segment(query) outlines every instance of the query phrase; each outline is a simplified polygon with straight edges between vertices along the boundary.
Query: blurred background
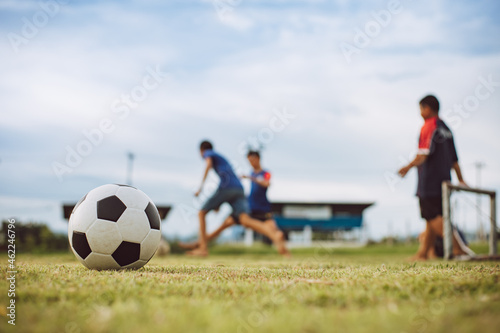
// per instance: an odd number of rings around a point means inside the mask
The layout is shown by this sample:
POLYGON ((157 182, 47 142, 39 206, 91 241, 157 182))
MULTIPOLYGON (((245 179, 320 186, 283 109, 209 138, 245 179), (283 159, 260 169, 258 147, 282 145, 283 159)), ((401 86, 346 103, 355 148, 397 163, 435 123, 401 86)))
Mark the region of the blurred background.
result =
MULTIPOLYGON (((157 204, 173 207, 162 229, 167 238, 185 238, 197 232, 196 210, 201 203, 192 196, 200 182, 204 166, 198 150, 199 141, 209 138, 241 174, 251 171, 246 159, 246 148, 263 146, 262 163, 273 175, 269 196, 272 201, 331 202, 375 202, 364 214, 365 238, 376 239, 414 235, 424 229, 416 197, 416 170, 400 181, 395 172, 415 155, 422 121, 417 102, 428 93, 435 94, 441 101, 441 116, 452 129, 466 181, 471 185, 500 191, 500 39, 500 2, 492 0, 384 1, 311 0, 269 1, 248 0, 180 1, 0 1, 0 218, 45 223, 53 232, 66 233, 67 224, 62 215, 62 203, 74 203, 94 187, 109 183, 130 183, 147 193, 157 204)), ((489 221, 487 215, 478 218, 477 210, 488 212, 488 199, 478 202, 474 196, 456 203, 457 223, 474 232, 489 221)), ((229 211, 225 206, 220 214, 211 216, 208 229, 215 229, 229 211)), ((216 180, 214 175, 204 194, 214 191, 216 180)))

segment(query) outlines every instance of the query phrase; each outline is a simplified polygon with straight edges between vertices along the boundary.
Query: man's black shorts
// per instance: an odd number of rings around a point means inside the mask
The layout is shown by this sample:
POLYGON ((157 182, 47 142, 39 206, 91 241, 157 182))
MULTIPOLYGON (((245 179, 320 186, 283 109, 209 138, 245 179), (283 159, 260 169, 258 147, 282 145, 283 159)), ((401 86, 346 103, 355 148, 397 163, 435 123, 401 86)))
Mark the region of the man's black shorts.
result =
POLYGON ((421 217, 428 221, 429 221, 439 216, 442 216, 443 212, 442 205, 442 197, 428 197, 424 198, 419 198, 420 202, 420 205, 421 217))
MULTIPOLYGON (((250 214, 250 217, 257 220, 264 222, 268 220, 273 219, 273 216, 271 212, 252 211, 250 214)), ((233 216, 235 219, 236 224, 240 224, 239 220, 233 216)))

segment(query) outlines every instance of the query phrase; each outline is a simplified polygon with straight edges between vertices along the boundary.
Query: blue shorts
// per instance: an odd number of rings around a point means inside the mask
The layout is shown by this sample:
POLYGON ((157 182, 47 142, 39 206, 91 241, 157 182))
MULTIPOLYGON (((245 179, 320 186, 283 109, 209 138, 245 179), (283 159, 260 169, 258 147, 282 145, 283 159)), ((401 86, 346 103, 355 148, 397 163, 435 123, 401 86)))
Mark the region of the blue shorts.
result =
POLYGON ((229 203, 231 206, 233 211, 231 216, 237 218, 243 213, 249 214, 249 208, 247 200, 245 196, 242 188, 225 188, 223 189, 218 189, 212 197, 208 199, 201 209, 206 212, 217 209, 224 203, 229 203))

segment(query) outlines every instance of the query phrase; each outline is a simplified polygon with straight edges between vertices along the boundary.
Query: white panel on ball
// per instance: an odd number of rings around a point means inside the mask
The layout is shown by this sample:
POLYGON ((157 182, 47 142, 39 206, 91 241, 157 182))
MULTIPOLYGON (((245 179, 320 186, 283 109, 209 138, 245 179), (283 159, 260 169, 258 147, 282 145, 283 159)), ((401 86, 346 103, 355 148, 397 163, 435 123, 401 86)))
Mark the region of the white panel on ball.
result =
POLYGON ((96 188, 92 190, 87 194, 87 198, 84 200, 95 201, 111 196, 115 194, 119 188, 119 186, 114 184, 108 184, 96 188))
POLYGON ((134 209, 128 209, 121 215, 117 222, 120 232, 124 241, 134 242, 137 243, 141 243, 148 233, 149 233, 150 229, 149 221, 146 214, 144 210, 134 209))
POLYGON ((118 227, 116 222, 112 222, 98 219, 86 232, 87 238, 92 252, 109 255, 113 253, 120 244, 122 242, 122 238, 118 227))
POLYGON ((86 262, 87 266, 97 270, 117 269, 121 268, 111 256, 97 253, 92 253, 85 259, 85 264, 86 262))
POLYGON ((94 223, 97 218, 97 208, 95 202, 91 201, 86 198, 76 209, 70 217, 69 223, 70 223, 73 231, 86 232, 90 226, 94 223))
POLYGON ((146 208, 150 201, 149 197, 141 191, 132 187, 125 186, 121 186, 116 193, 116 196, 129 208, 134 208, 142 210, 146 208))
POLYGON ((160 242, 161 238, 161 232, 158 230, 154 229, 153 228, 142 242, 141 245, 141 252, 140 259, 142 260, 146 260, 146 261, 150 260, 156 251, 160 242))
POLYGON ((82 265, 89 269, 91 269, 91 267, 89 267, 85 261, 86 260, 81 259, 73 250, 73 252, 82 265))

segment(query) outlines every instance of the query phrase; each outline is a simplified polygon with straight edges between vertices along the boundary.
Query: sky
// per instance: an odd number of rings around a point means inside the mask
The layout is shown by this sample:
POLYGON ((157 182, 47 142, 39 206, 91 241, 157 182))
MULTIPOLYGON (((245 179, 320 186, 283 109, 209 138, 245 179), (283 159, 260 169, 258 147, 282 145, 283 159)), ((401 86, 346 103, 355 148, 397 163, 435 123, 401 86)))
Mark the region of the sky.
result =
MULTIPOLYGON (((374 1, 320 0, 262 1, 257 0, 139 1, 80 1, 58 0, 26 1, 0 0, 0 219, 47 222, 53 230, 65 232, 67 224, 62 217, 61 203, 75 203, 91 189, 107 183, 126 183, 127 152, 134 152, 133 185, 147 193, 157 205, 173 205, 173 211, 163 225, 163 234, 170 237, 191 235, 197 231, 196 211, 201 203, 192 196, 200 183, 204 166, 198 150, 201 139, 210 139, 241 174, 250 172, 244 148, 263 146, 262 162, 273 176, 269 196, 272 201, 375 202, 364 214, 370 238, 417 233, 424 228, 415 195, 416 175, 415 169, 403 180, 396 177, 396 171, 414 156, 422 123, 417 102, 426 94, 435 94, 441 102, 441 116, 453 131, 466 182, 477 185, 475 162, 484 162, 479 185, 500 191, 500 19, 500 2, 493 0, 374 1)), ((230 209, 226 207, 209 218, 209 229, 215 229, 230 209)), ((203 197, 215 189, 217 178, 212 174, 203 197)), ((461 199, 456 204, 473 209, 474 199, 461 199)), ((473 215, 460 222, 474 229, 473 215)), ((485 199, 480 209, 488 210, 485 199)))

